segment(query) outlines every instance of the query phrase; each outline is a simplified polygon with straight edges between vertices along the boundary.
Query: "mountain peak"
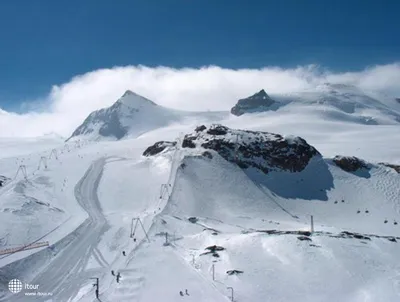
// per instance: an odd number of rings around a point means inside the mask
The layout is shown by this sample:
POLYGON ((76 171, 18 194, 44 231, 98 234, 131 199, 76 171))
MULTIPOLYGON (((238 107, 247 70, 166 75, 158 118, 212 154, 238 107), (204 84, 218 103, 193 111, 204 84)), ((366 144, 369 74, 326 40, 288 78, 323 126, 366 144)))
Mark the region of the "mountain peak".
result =
POLYGON ((129 107, 131 107, 138 108, 143 106, 144 105, 148 105, 157 106, 157 104, 150 100, 130 90, 126 90, 124 94, 119 98, 115 104, 116 105, 124 104, 125 105, 129 107))
POLYGON ((261 89, 260 91, 256 93, 249 97, 242 99, 239 100, 235 106, 231 109, 231 113, 238 116, 244 114, 244 113, 257 112, 268 110, 269 110, 271 106, 275 103, 275 101, 271 99, 264 89, 261 89))
POLYGON ((251 97, 259 96, 264 97, 264 96, 268 98, 269 98, 269 95, 264 91, 266 90, 262 89, 258 92, 256 93, 251 97))
POLYGON ((89 140, 99 140, 103 139, 118 140, 128 136, 136 136, 148 131, 164 126, 175 120, 179 120, 180 116, 175 111, 158 105, 150 100, 131 91, 127 90, 112 106, 92 112, 72 134, 68 140, 74 137, 85 135, 89 140))
POLYGON ((126 90, 125 92, 121 97, 121 98, 131 95, 135 95, 135 93, 130 90, 126 90))

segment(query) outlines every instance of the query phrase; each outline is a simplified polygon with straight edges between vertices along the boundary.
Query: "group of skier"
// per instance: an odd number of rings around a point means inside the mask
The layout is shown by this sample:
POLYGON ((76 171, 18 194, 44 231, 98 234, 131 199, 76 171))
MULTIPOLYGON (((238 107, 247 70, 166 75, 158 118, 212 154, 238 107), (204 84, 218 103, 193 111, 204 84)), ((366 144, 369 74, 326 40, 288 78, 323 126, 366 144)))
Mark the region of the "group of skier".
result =
MULTIPOLYGON (((116 282, 119 283, 121 276, 120 272, 116 273, 118 274, 116 276, 114 270, 111 270, 111 274, 116 277, 116 282)), ((182 292, 184 291, 181 291, 179 292, 180 296, 184 296, 185 295, 189 296, 188 290, 186 289, 185 288, 185 293, 182 292)), ((122 251, 123 256, 126 256, 126 252, 124 251, 122 251)), ((136 242, 136 237, 135 240, 136 242)))
MULTIPOLYGON (((116 280, 118 284, 119 282, 119 281, 121 277, 121 276, 120 272, 116 273, 118 274, 116 275, 115 274, 114 270, 111 270, 111 273, 113 276, 117 276, 116 277, 116 280)), ((126 252, 124 251, 122 251, 123 256, 126 256, 126 252)))

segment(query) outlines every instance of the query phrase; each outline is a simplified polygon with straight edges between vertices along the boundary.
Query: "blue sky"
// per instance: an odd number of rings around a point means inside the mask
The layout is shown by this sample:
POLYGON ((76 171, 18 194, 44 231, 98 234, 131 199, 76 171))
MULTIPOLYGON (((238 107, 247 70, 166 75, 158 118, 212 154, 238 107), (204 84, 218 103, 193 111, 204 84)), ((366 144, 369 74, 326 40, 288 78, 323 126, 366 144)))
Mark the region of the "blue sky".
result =
POLYGON ((73 0, 65 1, 43 0, 36 1, 24 0, 2 0, 0 6, 0 108, 13 108, 22 101, 38 98, 48 93, 53 85, 68 82, 73 76, 101 68, 141 64, 155 67, 161 65, 173 67, 198 67, 211 64, 229 68, 259 68, 265 66, 278 66, 286 68, 315 63, 336 71, 358 70, 374 64, 385 64, 400 60, 400 1, 394 0, 379 1, 363 0, 283 0, 279 1, 207 0, 198 1, 182 0, 120 0, 116 1, 96 0, 73 0))

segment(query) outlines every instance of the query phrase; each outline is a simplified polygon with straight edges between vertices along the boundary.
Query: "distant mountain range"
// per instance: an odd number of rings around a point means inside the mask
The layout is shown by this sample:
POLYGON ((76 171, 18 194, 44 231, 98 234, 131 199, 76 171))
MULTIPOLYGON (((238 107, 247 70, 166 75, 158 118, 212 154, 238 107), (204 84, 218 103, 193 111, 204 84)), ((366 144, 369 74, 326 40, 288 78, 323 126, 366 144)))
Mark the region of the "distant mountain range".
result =
MULTIPOLYGON (((236 104, 231 108, 230 113, 235 116, 273 112, 279 111, 280 114, 306 112, 314 118, 321 118, 325 120, 335 120, 369 125, 390 124, 400 124, 400 99, 394 99, 390 102, 384 102, 370 96, 354 86, 334 84, 327 83, 319 86, 312 90, 284 95, 269 96, 263 89, 253 95, 238 100, 236 104)), ((173 109, 161 106, 146 98, 131 91, 127 90, 112 106, 92 112, 72 134, 68 140, 78 137, 83 137, 90 140, 118 140, 128 137, 136 137, 146 132, 175 123, 199 119, 204 119, 214 122, 229 117, 229 112, 190 112, 173 109)))

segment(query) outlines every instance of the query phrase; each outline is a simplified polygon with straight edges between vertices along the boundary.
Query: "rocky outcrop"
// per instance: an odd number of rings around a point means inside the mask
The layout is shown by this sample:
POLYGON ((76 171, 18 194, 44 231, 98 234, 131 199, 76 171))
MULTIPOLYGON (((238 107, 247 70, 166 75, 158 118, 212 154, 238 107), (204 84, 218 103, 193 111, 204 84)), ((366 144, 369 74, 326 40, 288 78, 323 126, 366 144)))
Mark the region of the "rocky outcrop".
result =
POLYGON ((226 273, 229 275, 238 275, 244 273, 243 271, 239 270, 228 270, 226 273))
POLYGON ((215 245, 207 247, 204 249, 208 250, 212 252, 221 251, 225 250, 225 248, 221 246, 218 246, 215 245))
POLYGON ((195 128, 196 133, 197 132, 200 132, 205 130, 206 128, 206 126, 204 125, 202 125, 195 128))
POLYGON ((3 186, 11 180, 10 178, 0 175, 0 187, 1 187, 3 186))
MULTIPOLYGON (((266 132, 242 130, 232 129, 222 125, 216 124, 207 127, 203 125, 196 128, 194 132, 185 135, 182 142, 182 148, 191 149, 199 148, 204 150, 196 156, 212 159, 214 155, 212 151, 216 152, 227 161, 237 164, 241 169, 255 168, 267 174, 271 171, 278 171, 299 172, 303 170, 314 156, 320 156, 320 153, 303 139, 299 137, 284 137, 280 135, 266 132)), ((172 142, 160 141, 149 147, 143 153, 144 156, 150 156, 158 154, 162 152, 167 148, 171 148, 175 146, 177 142, 172 142)))
POLYGON ((214 158, 213 157, 212 154, 208 151, 204 151, 202 154, 202 156, 206 157, 210 159, 214 158))
POLYGON ((208 247, 204 249, 208 251, 203 253, 199 255, 201 256, 206 255, 210 255, 210 254, 214 257, 218 258, 220 257, 218 253, 216 252, 220 251, 224 251, 225 249, 224 247, 213 245, 208 247))
POLYGON ((400 98, 396 98, 395 100, 399 103, 400 103, 400 98))
POLYGON ((262 89, 262 90, 255 94, 247 98, 242 99, 241 98, 233 108, 232 106, 231 113, 234 115, 239 116, 246 113, 259 112, 265 111, 270 109, 271 106, 276 103, 275 101, 270 98, 266 92, 262 89))
POLYGON ((143 156, 153 156, 162 152, 167 148, 170 148, 176 146, 176 142, 164 141, 160 141, 158 142, 157 142, 153 145, 149 147, 143 152, 143 156))
POLYGON ((302 241, 312 241, 312 239, 306 236, 300 236, 296 238, 299 240, 302 241))
POLYGON ((333 162, 339 167, 343 170, 347 172, 354 172, 361 169, 367 169, 368 167, 367 163, 364 161, 356 157, 344 156, 339 156, 339 155, 334 157, 333 162))
POLYGON ((128 132, 128 128, 122 125, 120 121, 119 112, 121 111, 122 103, 117 103, 109 108, 102 109, 92 112, 76 130, 72 133, 71 137, 66 140, 68 141, 73 137, 77 137, 83 135, 88 135, 97 132, 99 136, 108 137, 115 137, 116 139, 120 139, 124 137, 128 132))
POLYGON ((184 148, 194 148, 199 147, 218 152, 225 160, 235 163, 244 169, 254 167, 266 173, 270 171, 279 170, 294 172, 301 172, 307 165, 313 156, 319 155, 318 151, 307 143, 304 139, 297 137, 284 138, 280 135, 266 132, 260 132, 244 130, 235 130, 218 124, 213 125, 208 128, 185 135, 182 146, 184 148))
POLYGON ((193 223, 197 223, 198 222, 198 218, 196 217, 192 217, 188 218, 189 222, 193 223))
POLYGON ((194 144, 193 141, 188 139, 184 139, 182 143, 182 147, 185 148, 196 148, 195 142, 194 144))

